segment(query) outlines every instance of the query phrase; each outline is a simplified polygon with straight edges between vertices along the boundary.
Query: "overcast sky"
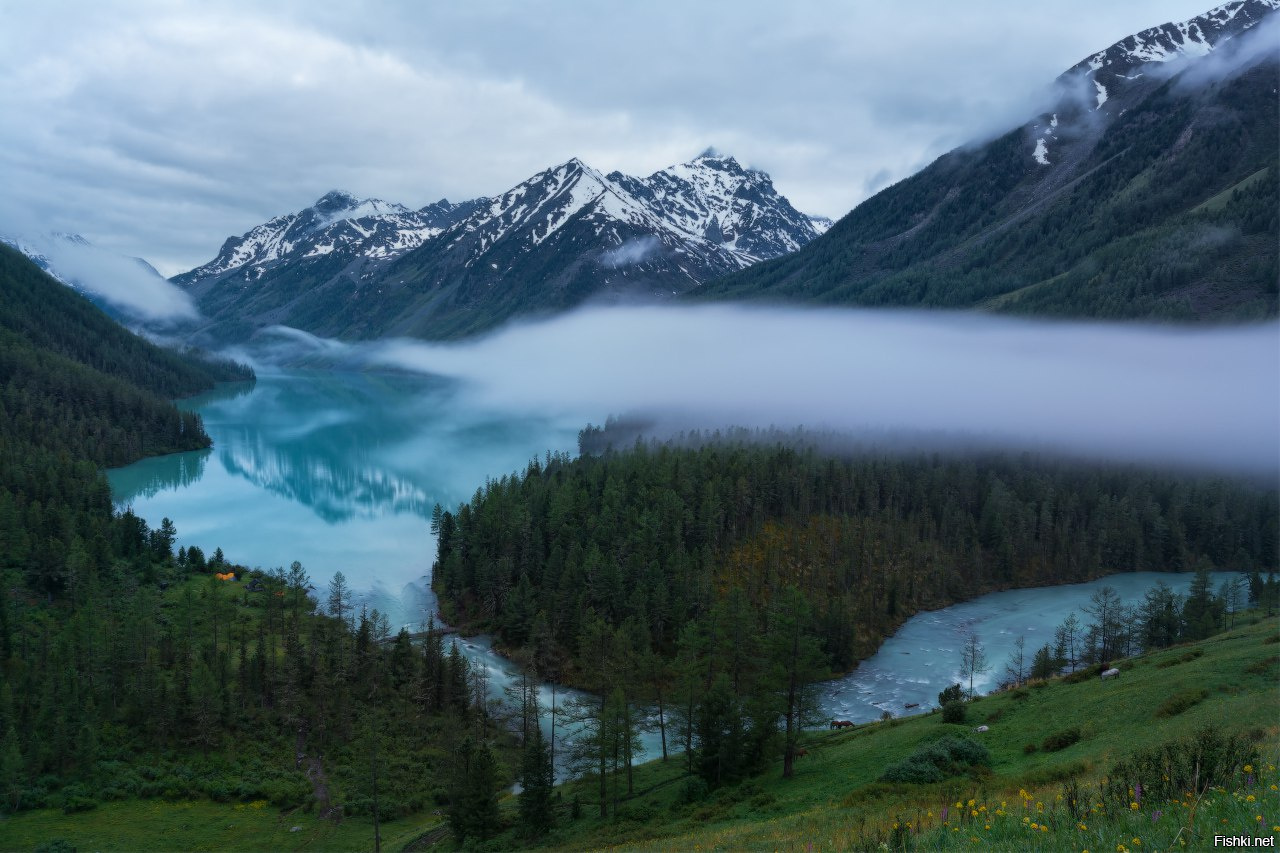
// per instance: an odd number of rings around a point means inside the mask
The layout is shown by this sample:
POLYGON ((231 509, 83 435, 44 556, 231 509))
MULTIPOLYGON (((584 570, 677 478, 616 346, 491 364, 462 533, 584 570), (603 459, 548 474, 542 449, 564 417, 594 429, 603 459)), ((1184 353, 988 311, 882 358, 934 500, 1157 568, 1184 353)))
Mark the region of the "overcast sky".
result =
POLYGON ((278 214, 303 208, 333 187, 418 207, 442 197, 457 200, 500 193, 543 168, 577 156, 597 168, 643 175, 714 147, 771 174, 778 189, 803 211, 838 218, 864 198, 966 140, 1017 125, 1032 114, 1051 80, 1076 62, 1137 30, 1205 12, 1208 0, 1107 0, 852 2, 541 2, 273 2, 0 2, 0 233, 77 232, 106 249, 144 257, 169 276, 211 259, 224 239, 278 214))

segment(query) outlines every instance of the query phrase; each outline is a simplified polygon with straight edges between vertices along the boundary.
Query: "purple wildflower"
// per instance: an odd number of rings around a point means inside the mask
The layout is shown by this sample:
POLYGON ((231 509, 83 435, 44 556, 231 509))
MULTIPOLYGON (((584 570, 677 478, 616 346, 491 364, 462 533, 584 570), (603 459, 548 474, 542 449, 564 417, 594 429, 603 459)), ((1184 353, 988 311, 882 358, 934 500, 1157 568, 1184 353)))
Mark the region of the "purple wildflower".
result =
POLYGON ((949 811, 949 806, 944 806, 941 813, 941 818, 945 823, 947 819, 949 811))
POLYGON ((1134 790, 1135 796, 1135 801, 1141 805, 1142 789, 1140 782, 1136 782, 1134 790))
POLYGON ((1248 774, 1246 777, 1246 788, 1252 788, 1254 784, 1254 778, 1253 774, 1248 774))
POLYGON ((1151 816, 1154 823, 1159 820, 1163 813, 1161 810, 1154 810, 1151 816))

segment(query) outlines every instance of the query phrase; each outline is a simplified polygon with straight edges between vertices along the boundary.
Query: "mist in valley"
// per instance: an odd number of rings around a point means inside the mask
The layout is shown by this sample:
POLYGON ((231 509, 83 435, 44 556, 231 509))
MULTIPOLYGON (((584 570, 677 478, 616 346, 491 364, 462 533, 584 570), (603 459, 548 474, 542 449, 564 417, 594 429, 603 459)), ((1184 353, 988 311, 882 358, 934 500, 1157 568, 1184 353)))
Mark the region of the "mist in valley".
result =
POLYGON ((775 309, 725 306, 591 308, 544 321, 516 323, 480 339, 448 343, 393 340, 346 345, 278 328, 257 351, 258 357, 355 367, 416 371, 457 380, 450 403, 462 418, 476 412, 546 417, 584 425, 622 414, 650 425, 650 434, 737 426, 851 433, 878 439, 907 435, 913 444, 982 446, 1051 451, 1086 457, 1274 476, 1280 466, 1280 326, 1274 323, 1198 329, 1155 325, 1026 321, 965 313, 775 309))

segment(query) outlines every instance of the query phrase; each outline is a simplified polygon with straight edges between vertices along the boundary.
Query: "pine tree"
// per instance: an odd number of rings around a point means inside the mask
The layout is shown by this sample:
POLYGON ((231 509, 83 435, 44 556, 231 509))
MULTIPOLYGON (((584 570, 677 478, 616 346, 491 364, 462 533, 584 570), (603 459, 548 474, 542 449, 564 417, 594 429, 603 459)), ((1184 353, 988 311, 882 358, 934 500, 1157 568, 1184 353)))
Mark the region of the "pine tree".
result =
POLYGON ((552 801, 554 774, 550 753, 540 727, 536 722, 524 746, 522 758, 521 783, 522 787, 518 804, 520 823, 524 834, 531 839, 545 835, 554 825, 554 811, 552 801))

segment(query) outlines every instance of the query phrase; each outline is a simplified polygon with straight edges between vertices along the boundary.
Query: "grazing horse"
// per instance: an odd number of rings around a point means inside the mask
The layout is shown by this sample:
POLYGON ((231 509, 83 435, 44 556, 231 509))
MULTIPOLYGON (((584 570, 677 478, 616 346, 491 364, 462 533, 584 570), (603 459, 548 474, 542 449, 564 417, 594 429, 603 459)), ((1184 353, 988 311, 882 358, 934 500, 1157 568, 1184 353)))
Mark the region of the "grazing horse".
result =
POLYGON ((1103 680, 1114 677, 1118 678, 1121 671, 1117 668, 1111 668, 1101 672, 1100 678, 1103 680))
POLYGON ((842 729, 852 727, 855 725, 852 721, 844 720, 832 720, 831 725, 831 729, 842 729))
POLYGON ((793 758, 797 758, 809 755, 808 754, 808 750, 804 748, 797 748, 793 750, 793 758))

